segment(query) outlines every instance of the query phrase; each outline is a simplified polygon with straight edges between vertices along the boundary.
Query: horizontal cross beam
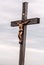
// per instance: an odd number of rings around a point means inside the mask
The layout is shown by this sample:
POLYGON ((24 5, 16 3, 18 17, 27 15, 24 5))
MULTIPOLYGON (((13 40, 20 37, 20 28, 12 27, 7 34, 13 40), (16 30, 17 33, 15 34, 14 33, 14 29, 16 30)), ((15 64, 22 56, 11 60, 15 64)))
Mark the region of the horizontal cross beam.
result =
MULTIPOLYGON (((28 19, 23 22, 27 21, 29 22, 25 25, 37 24, 40 23, 40 18, 30 18, 32 19, 28 19)), ((21 23, 20 22, 23 20, 19 20, 17 21, 12 21, 11 24, 12 27, 18 26, 17 22, 21 23)))

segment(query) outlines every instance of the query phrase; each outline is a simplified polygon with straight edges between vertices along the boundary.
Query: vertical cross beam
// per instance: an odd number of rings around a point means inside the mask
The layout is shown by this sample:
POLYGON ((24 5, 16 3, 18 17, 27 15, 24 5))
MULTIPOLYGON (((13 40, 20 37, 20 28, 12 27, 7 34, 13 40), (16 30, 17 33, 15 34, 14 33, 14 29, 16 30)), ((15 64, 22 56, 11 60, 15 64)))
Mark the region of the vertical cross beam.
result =
MULTIPOLYGON (((20 43, 20 54, 19 61, 19 65, 24 65, 25 54, 25 50, 26 40, 26 26, 24 26, 24 30, 23 33, 24 31, 23 36, 23 41, 21 45, 20 43)), ((25 21, 27 19, 27 15, 28 3, 26 2, 24 2, 23 5, 22 17, 22 21, 21 22, 25 21)))

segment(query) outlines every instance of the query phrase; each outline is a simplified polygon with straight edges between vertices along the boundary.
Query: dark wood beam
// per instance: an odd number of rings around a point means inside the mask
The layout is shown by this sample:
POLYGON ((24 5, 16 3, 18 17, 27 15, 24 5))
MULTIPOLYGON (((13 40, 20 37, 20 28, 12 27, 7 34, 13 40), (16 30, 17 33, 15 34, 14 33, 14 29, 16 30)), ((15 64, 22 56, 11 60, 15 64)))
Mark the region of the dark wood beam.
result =
MULTIPOLYGON (((25 52, 26 40, 26 28, 28 27, 24 26, 23 31, 23 41, 21 45, 20 43, 20 52, 19 61, 19 65, 24 65, 25 59, 25 52)), ((22 18, 21 24, 24 20, 27 20, 27 14, 28 6, 28 2, 24 2, 23 5, 22 18)))
MULTIPOLYGON (((40 18, 33 18, 25 20, 22 22, 29 21, 26 25, 37 24, 41 23, 40 22, 40 18)), ((18 20, 16 21, 12 21, 11 24, 12 27, 18 26, 17 22, 21 23, 20 22, 23 20, 18 20)))
POLYGON ((33 18, 31 19, 27 19, 28 23, 26 25, 38 24, 40 23, 40 18, 33 18))

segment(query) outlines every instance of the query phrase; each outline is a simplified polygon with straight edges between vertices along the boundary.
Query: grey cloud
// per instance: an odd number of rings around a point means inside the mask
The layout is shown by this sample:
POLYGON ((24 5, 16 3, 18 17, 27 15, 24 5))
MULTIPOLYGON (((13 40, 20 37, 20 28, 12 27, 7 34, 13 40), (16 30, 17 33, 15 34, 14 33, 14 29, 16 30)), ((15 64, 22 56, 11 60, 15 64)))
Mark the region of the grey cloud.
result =
POLYGON ((27 45, 29 47, 37 48, 40 49, 44 49, 44 29, 43 31, 44 28, 41 28, 41 30, 38 26, 37 28, 35 24, 34 28, 32 25, 31 29, 29 25, 29 28, 27 28, 31 30, 28 30, 27 36, 27 40, 30 39, 37 41, 33 43, 32 41, 32 43, 28 42, 27 45), (32 27, 33 27, 33 28, 32 29, 32 27), (36 28, 35 29, 35 27, 36 27, 36 28))

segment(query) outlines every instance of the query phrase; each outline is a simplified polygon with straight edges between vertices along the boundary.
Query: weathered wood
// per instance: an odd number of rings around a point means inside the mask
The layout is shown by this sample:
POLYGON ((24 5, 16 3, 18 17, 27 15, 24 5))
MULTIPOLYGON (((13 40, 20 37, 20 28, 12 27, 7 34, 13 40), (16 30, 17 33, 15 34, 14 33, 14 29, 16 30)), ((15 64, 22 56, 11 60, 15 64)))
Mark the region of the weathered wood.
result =
MULTIPOLYGON (((29 22, 25 25, 37 24, 41 23, 40 22, 40 18, 33 18, 25 20, 23 22, 27 21, 29 22)), ((11 24, 12 27, 18 26, 17 22, 21 23, 20 22, 23 20, 19 20, 17 21, 12 21, 11 24)))
POLYGON ((33 19, 28 19, 29 23, 28 21, 27 25, 38 24, 40 23, 40 18, 31 18, 33 19))
MULTIPOLYGON (((19 61, 19 65, 24 65, 25 54, 25 50, 26 40, 26 26, 24 26, 24 30, 23 33, 24 31, 23 36, 23 41, 21 46, 20 44, 20 54, 19 61)), ((23 8, 22 15, 22 19, 23 21, 27 19, 27 15, 28 3, 26 2, 24 3, 23 4, 23 8)))

